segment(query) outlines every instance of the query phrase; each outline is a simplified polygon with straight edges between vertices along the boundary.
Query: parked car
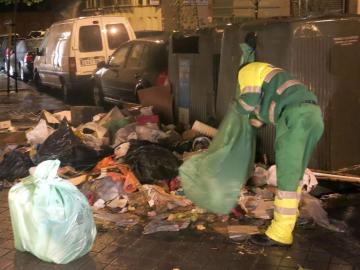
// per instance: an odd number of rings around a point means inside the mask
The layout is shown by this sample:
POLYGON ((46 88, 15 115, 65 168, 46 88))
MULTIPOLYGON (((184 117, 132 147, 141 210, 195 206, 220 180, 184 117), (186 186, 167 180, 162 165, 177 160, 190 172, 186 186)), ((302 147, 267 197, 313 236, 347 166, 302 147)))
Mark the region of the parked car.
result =
POLYGON ((128 102, 131 103, 138 103, 138 99, 137 92, 141 89, 153 86, 163 86, 168 84, 168 43, 167 39, 162 39, 150 38, 148 39, 139 39, 127 42, 117 49, 110 58, 109 62, 103 65, 94 75, 94 103, 97 105, 102 105, 104 101, 114 103, 128 102))
MULTIPOLYGON (((10 51, 14 44, 14 39, 12 38, 11 41, 12 41, 10 46, 9 41, 9 35, 7 34, 2 34, 4 35, 0 35, 0 70, 6 69, 6 56, 9 55, 10 51)), ((16 35, 17 39, 19 36, 17 33, 16 35)), ((13 33, 12 37, 13 37, 15 36, 13 33)))
MULTIPOLYGON (((21 40, 17 43, 16 48, 16 55, 17 73, 20 77, 20 79, 26 82, 33 77, 33 64, 36 53, 36 49, 38 49, 43 39, 41 38, 37 38, 35 39, 31 39, 21 40)), ((12 50, 10 57, 10 65, 9 70, 10 76, 14 76, 15 70, 15 54, 12 50)))
POLYGON ((126 18, 118 16, 102 16, 82 17, 58 22, 52 25, 48 30, 41 45, 34 62, 34 79, 39 89, 44 85, 60 89, 62 90, 65 101, 68 101, 71 93, 75 90, 91 88, 91 77, 99 62, 104 61, 123 43, 129 40, 135 39, 134 31, 126 18))

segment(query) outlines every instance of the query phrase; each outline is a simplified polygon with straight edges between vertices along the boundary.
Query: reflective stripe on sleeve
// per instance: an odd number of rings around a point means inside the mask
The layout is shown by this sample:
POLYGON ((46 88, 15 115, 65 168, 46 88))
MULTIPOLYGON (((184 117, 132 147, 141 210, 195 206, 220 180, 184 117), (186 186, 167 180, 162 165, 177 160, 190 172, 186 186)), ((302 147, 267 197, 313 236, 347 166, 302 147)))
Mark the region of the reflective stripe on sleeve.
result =
POLYGON ((248 86, 244 87, 242 90, 241 88, 241 93, 261 93, 261 86, 248 86))
POLYGON ((255 127, 257 128, 261 128, 259 127, 263 126, 264 123, 261 121, 257 119, 250 119, 250 124, 255 127))
POLYGON ((270 122, 274 124, 275 122, 275 112, 276 102, 274 101, 272 101, 269 108, 269 118, 270 122))
POLYGON ((264 82, 269 83, 273 77, 277 74, 283 70, 279 68, 277 68, 273 69, 270 73, 269 72, 266 76, 264 80, 264 82))
POLYGON ((289 80, 287 81, 280 86, 276 91, 278 95, 280 95, 284 93, 286 89, 287 89, 292 86, 297 85, 303 84, 300 81, 296 80, 289 80))
POLYGON ((255 107, 248 104, 241 99, 239 99, 238 102, 242 107, 245 111, 250 112, 254 111, 255 109, 255 107))

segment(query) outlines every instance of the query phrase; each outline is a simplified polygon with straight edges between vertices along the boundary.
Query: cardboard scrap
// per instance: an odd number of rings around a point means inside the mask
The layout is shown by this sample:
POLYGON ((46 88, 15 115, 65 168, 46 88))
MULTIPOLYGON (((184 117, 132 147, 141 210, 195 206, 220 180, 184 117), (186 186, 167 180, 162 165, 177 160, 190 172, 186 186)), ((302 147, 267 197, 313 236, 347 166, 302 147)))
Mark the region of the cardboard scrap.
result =
POLYGON ((60 122, 54 115, 49 112, 45 110, 44 109, 41 113, 41 114, 40 118, 45 120, 48 124, 59 124, 60 122))
POLYGON ((62 121, 65 117, 67 120, 67 121, 71 123, 71 111, 67 110, 68 111, 64 111, 58 112, 53 114, 54 117, 60 121, 62 121))
POLYGON ((0 130, 7 130, 11 128, 12 126, 11 121, 9 120, 5 121, 0 122, 0 130))
POLYGON ((87 181, 88 180, 88 176, 86 175, 80 175, 80 176, 69 179, 69 180, 73 185, 77 186, 87 181))

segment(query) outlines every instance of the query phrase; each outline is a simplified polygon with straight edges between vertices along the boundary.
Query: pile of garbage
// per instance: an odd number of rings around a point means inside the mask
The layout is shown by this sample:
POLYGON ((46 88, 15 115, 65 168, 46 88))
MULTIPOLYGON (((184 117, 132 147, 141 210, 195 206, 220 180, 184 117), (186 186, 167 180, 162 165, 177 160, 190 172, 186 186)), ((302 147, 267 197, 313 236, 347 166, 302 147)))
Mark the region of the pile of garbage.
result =
MULTIPOLYGON (((184 160, 207 150, 217 130, 196 122, 192 129, 181 132, 173 125, 161 125, 159 116, 154 114, 151 107, 137 107, 121 110, 115 106, 110 112, 84 117, 90 121, 83 123, 78 119, 79 115, 66 111, 54 114, 44 111, 40 114, 38 123, 26 132, 26 142, 7 144, 0 152, 0 182, 2 186, 9 186, 34 173, 34 167, 45 166, 44 162, 57 160, 59 168, 56 175, 51 177, 65 181, 76 187, 85 197, 91 207, 98 231, 116 227, 130 228, 136 225, 143 227, 143 234, 149 234, 162 231, 177 231, 191 227, 199 231, 214 231, 228 235, 233 241, 246 240, 250 235, 260 231, 267 226, 273 214, 276 179, 276 167, 255 166, 253 175, 246 186, 241 189, 238 204, 228 215, 213 214, 197 207, 185 196, 179 175, 179 168, 184 160)), ((307 170, 304 176, 304 194, 300 213, 304 219, 333 230, 341 231, 339 224, 333 224, 322 207, 319 199, 311 196, 308 192, 316 186, 317 182, 311 171, 307 170)))

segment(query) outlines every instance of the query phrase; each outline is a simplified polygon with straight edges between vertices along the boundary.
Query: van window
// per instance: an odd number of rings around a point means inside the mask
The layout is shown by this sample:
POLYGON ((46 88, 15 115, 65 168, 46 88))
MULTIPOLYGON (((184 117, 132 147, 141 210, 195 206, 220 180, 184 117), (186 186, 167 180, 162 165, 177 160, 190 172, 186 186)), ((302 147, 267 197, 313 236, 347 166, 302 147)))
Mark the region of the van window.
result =
POLYGON ((120 24, 110 24, 106 25, 106 29, 108 42, 109 46, 110 49, 114 49, 118 48, 121 44, 129 40, 129 36, 127 31, 125 27, 122 23, 118 23, 120 24))
POLYGON ((79 32, 79 46, 80 52, 90 52, 101 51, 103 47, 102 42, 100 28, 98 25, 89 25, 87 26, 81 26, 79 32))

